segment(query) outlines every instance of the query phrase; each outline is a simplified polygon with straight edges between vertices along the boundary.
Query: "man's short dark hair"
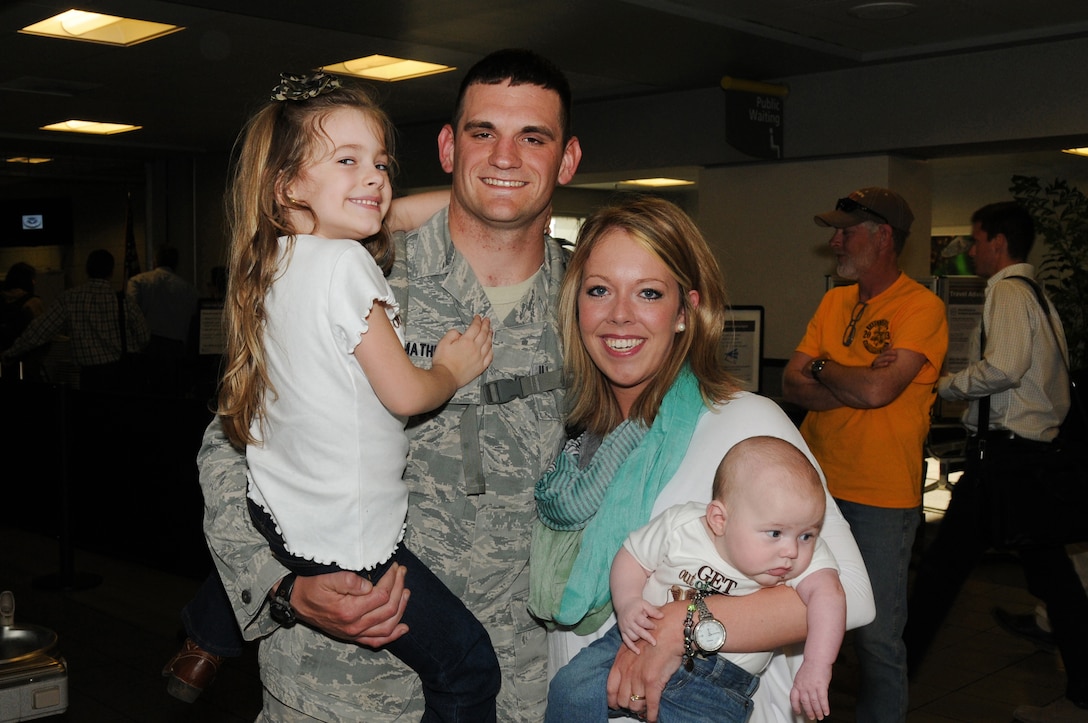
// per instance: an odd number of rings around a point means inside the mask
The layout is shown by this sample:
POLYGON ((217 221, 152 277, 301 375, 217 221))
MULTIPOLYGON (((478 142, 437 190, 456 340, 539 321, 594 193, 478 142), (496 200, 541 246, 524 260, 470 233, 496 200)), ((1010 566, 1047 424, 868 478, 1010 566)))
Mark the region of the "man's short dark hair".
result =
POLYGON ((565 142, 572 137, 571 104, 571 93, 568 81, 562 71, 549 60, 532 51, 521 49, 505 49, 491 53, 471 67, 461 84, 456 102, 452 125, 456 132, 462 117, 464 97, 470 85, 481 84, 495 85, 508 83, 513 86, 532 85, 557 92, 561 103, 561 123, 565 142))
POLYGON ((4 291, 19 289, 31 294, 34 293, 34 283, 36 276, 36 269, 31 265, 25 262, 16 262, 9 268, 2 287, 4 291))
POLYGON ((1035 224, 1030 214, 1018 203, 1009 201, 990 204, 978 209, 971 217, 972 224, 977 223, 989 240, 1000 233, 1006 237, 1009 257, 1018 261, 1024 261, 1030 252, 1035 238, 1035 224))
POLYGON ((157 267, 162 266, 170 268, 172 270, 176 270, 179 262, 179 252, 177 248, 169 245, 163 245, 157 248, 155 259, 155 264, 157 267))
POLYGON ((108 251, 104 249, 96 249, 89 254, 86 263, 85 269, 88 277, 99 279, 108 279, 112 276, 115 262, 112 254, 108 251))

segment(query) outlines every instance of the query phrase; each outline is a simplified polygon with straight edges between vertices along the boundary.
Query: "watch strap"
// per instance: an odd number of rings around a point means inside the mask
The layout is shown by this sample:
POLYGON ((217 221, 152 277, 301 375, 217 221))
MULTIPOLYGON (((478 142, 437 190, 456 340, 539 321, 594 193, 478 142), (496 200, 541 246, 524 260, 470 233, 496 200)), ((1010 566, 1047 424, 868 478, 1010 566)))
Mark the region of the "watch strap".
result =
POLYGON ((699 595, 696 600, 701 623, 702 620, 711 620, 715 619, 705 601, 705 596, 699 595))
POLYGON ((295 624, 296 620, 294 610, 291 604, 291 597, 297 577, 297 573, 291 572, 282 579, 275 593, 270 598, 270 614, 275 621, 284 627, 289 627, 295 624))

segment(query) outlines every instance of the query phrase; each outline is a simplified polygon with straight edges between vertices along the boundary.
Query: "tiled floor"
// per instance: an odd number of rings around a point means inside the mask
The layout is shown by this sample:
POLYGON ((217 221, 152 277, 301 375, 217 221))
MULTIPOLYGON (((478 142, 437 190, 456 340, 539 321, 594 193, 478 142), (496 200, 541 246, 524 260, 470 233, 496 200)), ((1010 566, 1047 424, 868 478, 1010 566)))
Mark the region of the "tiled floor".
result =
POLYGON ((43 575, 56 574, 60 567, 56 541, 9 528, 0 528, 0 588, 15 592, 15 623, 45 625, 58 633, 60 652, 68 666, 69 707, 66 714, 44 719, 77 723, 237 723, 253 721, 260 708, 260 691, 254 645, 242 658, 230 660, 222 669, 215 685, 193 706, 167 696, 161 669, 177 647, 180 609, 197 588, 198 581, 115 560, 105 556, 77 550, 74 556, 76 576, 100 575, 100 584, 83 590, 51 591, 34 583, 43 575))
MULTIPOLYGON (((1013 554, 990 552, 973 572, 910 687, 908 723, 922 723, 955 721, 1004 723, 1012 720, 1012 711, 1019 705, 1044 705, 1063 696, 1065 679, 1058 654, 1043 651, 1031 643, 1007 633, 994 622, 990 612, 996 605, 1017 613, 1033 612, 1036 600, 1027 593, 1021 568, 1013 554)), ((853 721, 857 666, 848 635, 834 672, 831 721, 853 721)), ((947 489, 935 489, 926 493, 924 502, 927 523, 923 529, 928 539, 932 538, 948 500, 947 489)), ((931 482, 935 480, 936 465, 931 463, 931 482)))
MULTIPOLYGON (((13 590, 16 600, 16 621, 49 626, 59 634, 61 652, 68 663, 69 707, 67 713, 50 719, 75 723, 166 722, 234 723, 253 720, 260 706, 260 691, 253 646, 244 657, 227 662, 216 684, 194 705, 183 704, 167 695, 160 670, 177 645, 178 612, 199 582, 83 551, 75 553, 75 571, 100 575, 102 582, 93 588, 63 592, 49 591, 33 584, 36 578, 59 570, 56 541, 9 527, 0 527, 0 588, 13 590)), ((1001 631, 988 613, 997 604, 1017 612, 1030 612, 1034 603, 1025 591, 1023 577, 1013 557, 994 554, 975 571, 911 691, 911 723, 935 721, 1010 721, 1012 708, 1023 703, 1043 704, 1061 696, 1064 678, 1058 657, 1001 631)), ((852 721, 857 668, 848 640, 834 674, 832 704, 834 721, 852 721)), ((934 518, 938 518, 944 492, 927 494, 934 518)))

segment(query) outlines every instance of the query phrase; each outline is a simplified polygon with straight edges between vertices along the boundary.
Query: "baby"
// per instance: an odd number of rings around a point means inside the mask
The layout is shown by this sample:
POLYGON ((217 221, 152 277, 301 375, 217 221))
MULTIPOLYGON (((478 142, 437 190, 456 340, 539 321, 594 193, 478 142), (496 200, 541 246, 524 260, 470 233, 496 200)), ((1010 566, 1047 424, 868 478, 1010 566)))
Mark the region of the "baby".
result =
POLYGON ((803 662, 795 677, 790 699, 795 712, 819 720, 829 715, 828 690, 832 667, 844 635, 846 604, 834 558, 819 536, 826 506, 825 491, 816 469, 804 454, 788 442, 773 437, 751 437, 730 448, 715 473, 712 501, 706 505, 696 502, 670 507, 644 527, 631 533, 614 560, 610 580, 617 625, 561 669, 551 683, 546 721, 607 721, 606 681, 619 646, 625 644, 637 653, 639 639, 654 644, 654 620, 663 617, 657 606, 676 599, 689 599, 683 664, 660 696, 659 722, 701 720, 712 710, 716 721, 746 721, 751 712, 759 676, 771 658, 771 652, 721 653, 728 634, 721 622, 713 617, 704 599, 712 594, 743 595, 781 584, 792 586, 807 606, 808 630, 803 662))

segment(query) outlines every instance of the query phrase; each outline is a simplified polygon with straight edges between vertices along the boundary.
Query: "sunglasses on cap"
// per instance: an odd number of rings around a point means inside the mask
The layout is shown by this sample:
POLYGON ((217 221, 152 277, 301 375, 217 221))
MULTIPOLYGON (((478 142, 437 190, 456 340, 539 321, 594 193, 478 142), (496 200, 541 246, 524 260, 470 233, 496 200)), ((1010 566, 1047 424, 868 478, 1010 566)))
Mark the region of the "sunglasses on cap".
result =
POLYGON ((873 216, 890 225, 890 221, 883 214, 879 213, 849 197, 839 198, 834 209, 850 214, 859 211, 866 213, 873 216))

